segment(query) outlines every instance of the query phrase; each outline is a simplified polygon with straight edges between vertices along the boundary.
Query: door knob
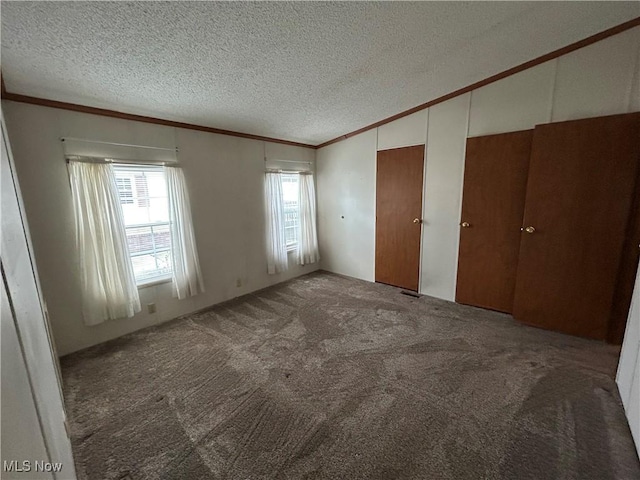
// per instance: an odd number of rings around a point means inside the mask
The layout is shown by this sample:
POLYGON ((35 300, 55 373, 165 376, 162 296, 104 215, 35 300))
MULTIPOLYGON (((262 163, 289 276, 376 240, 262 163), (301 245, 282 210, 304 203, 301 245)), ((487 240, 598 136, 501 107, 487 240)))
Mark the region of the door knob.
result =
POLYGON ((531 226, 527 226, 529 227, 523 227, 522 226, 521 231, 527 232, 525 233, 531 234, 535 232, 536 231, 535 227, 531 226))
POLYGON ((419 218, 414 218, 413 221, 414 224, 418 224, 422 222, 421 221, 419 218))
POLYGON ((467 228, 470 227, 470 224, 467 222, 463 222, 460 224, 463 228, 467 228))

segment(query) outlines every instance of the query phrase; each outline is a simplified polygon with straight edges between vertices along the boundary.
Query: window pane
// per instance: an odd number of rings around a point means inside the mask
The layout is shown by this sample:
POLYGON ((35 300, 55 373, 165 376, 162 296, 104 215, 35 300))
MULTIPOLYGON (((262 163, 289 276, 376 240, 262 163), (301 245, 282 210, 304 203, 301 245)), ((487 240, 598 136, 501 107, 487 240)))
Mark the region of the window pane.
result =
POLYGON ((283 194, 283 199, 285 202, 298 202, 298 182, 299 174, 282 174, 283 194))
POLYGON ((282 174, 284 210, 285 220, 285 238, 287 247, 292 247, 296 245, 298 240, 299 210, 298 200, 299 178, 299 174, 282 174))
POLYGON ((149 197, 148 188, 148 184, 146 176, 142 174, 135 174, 135 180, 136 190, 138 198, 138 207, 149 207, 148 200, 148 195, 149 197))
POLYGON ((169 222, 168 198, 166 197, 151 197, 147 199, 149 208, 149 222, 169 222))
POLYGON ((297 243, 297 234, 299 219, 298 206, 296 201, 294 205, 291 201, 291 203, 285 203, 285 237, 287 245, 291 245, 297 243))
POLYGON ((132 257, 132 262, 136 278, 138 282, 155 278, 157 277, 170 275, 172 271, 171 267, 170 252, 166 251, 167 252, 159 252, 154 254, 150 254, 132 257))
POLYGON ((124 204, 133 204, 133 194, 132 189, 131 182, 130 178, 116 178, 117 185, 121 203, 124 204))
POLYGON ((138 283, 171 274, 171 234, 169 220, 168 199, 165 175, 163 167, 145 166, 115 165, 114 167, 120 200, 125 222, 127 240, 136 279, 138 283))
POLYGON ((136 228, 126 228, 127 240, 131 256, 138 253, 153 251, 153 241, 150 227, 140 227, 136 228))
POLYGON ((132 256, 136 254, 151 252, 155 250, 171 249, 171 241, 170 228, 168 224, 156 224, 154 225, 139 227, 127 227, 126 232, 129 249, 132 256))
POLYGON ((154 241, 156 250, 166 249, 170 249, 171 245, 171 237, 170 228, 168 224, 160 225, 152 227, 153 237, 154 241))

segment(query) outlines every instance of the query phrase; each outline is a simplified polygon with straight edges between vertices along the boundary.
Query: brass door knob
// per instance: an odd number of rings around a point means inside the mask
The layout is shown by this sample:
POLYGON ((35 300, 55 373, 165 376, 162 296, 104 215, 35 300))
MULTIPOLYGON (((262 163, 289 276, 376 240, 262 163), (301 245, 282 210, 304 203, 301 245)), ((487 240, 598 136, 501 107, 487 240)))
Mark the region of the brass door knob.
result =
POLYGON ((524 228, 526 227, 521 228, 521 231, 525 231, 526 233, 531 234, 535 232, 536 231, 535 227, 531 226, 527 226, 529 227, 524 228))
POLYGON ((421 221, 419 218, 414 218, 413 221, 414 224, 418 224, 422 222, 421 221))
POLYGON ((464 228, 469 228, 470 226, 471 225, 467 222, 462 222, 460 225, 464 228))

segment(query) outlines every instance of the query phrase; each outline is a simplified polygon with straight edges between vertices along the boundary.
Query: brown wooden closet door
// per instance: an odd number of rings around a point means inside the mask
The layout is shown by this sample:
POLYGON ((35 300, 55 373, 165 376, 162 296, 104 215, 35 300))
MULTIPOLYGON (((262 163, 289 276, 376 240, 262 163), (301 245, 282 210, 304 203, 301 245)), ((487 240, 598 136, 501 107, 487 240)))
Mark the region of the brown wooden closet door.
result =
POLYGON ((628 114, 536 126, 533 139, 523 226, 529 230, 522 233, 514 306, 514 317, 525 323, 570 334, 605 340, 629 218, 640 153, 640 114, 628 114))
POLYGON ((512 311, 520 242, 520 228, 522 224, 533 130, 471 138, 467 141, 464 180, 456 296, 456 302, 507 312, 512 311))
POLYGON ((376 202, 376 242, 375 281, 416 291, 418 291, 421 226, 424 155, 424 145, 379 151, 377 157, 376 202))
POLYGON ((620 345, 623 341, 632 297, 635 284, 636 274, 638 268, 640 257, 640 168, 639 165, 633 203, 631 207, 631 211, 618 277, 618 282, 615 289, 612 311, 608 329, 607 342, 620 345))

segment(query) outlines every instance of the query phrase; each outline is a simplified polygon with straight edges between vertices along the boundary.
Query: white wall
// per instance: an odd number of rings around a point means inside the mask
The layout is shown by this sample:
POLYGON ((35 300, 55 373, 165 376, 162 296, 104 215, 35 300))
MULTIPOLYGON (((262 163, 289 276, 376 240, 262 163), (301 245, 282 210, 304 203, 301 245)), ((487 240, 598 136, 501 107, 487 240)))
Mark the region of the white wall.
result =
POLYGON ((459 217, 461 208, 463 176, 469 109, 470 94, 464 94, 430 108, 429 115, 424 192, 425 197, 423 219, 422 252, 420 283, 420 292, 429 295, 453 301, 456 281, 459 234, 459 217))
POLYGON ((2 140, 0 176, 2 213, 1 220, 1 256, 3 273, 1 327, 2 386, 1 390, 2 427, 1 431, 2 460, 23 462, 48 461, 62 464, 62 470, 56 475, 39 475, 34 472, 22 474, 15 472, 5 472, 0 476, 10 478, 56 478, 75 479, 75 471, 70 442, 65 426, 66 419, 55 356, 49 333, 49 326, 45 317, 36 267, 32 259, 33 248, 31 244, 29 226, 25 219, 21 193, 16 181, 15 169, 3 119, 1 133, 2 140))
POLYGON ((428 109, 425 109, 392 122, 381 126, 377 129, 378 133, 377 144, 377 150, 384 150, 424 144, 426 139, 427 124, 428 116, 428 109))
POLYGON ((323 268, 369 280, 374 278, 374 251, 370 251, 375 240, 375 211, 369 208, 361 209, 362 205, 375 205, 375 178, 376 150, 426 143, 426 162, 424 192, 424 219, 422 244, 420 292, 449 300, 454 300, 462 187, 466 137, 530 129, 540 123, 630 112, 640 110, 640 26, 632 29, 442 103, 379 127, 376 135, 371 132, 319 149, 317 166, 319 206, 323 209, 323 202, 331 202, 321 226, 325 233, 321 238, 321 247, 324 257, 323 268), (349 218, 357 215, 361 224, 372 227, 350 230, 348 240, 354 245, 364 245, 365 254, 344 255, 345 236, 334 236, 331 232, 343 230, 341 215, 349 218), (362 177, 363 181, 342 196, 332 193, 346 190, 345 178, 362 177), (349 160, 357 152, 358 161, 349 160))
POLYGON ((552 122, 629 112, 633 102, 632 97, 640 95, 639 89, 632 91, 634 72, 639 69, 638 59, 640 55, 640 26, 561 57, 557 60, 557 69, 554 96, 552 122))
POLYGON ((63 355, 175 317, 315 270, 318 266, 296 266, 292 255, 288 273, 267 275, 264 242, 264 206, 263 187, 264 157, 315 162, 315 150, 222 135, 130 121, 5 101, 3 106, 32 235, 44 297, 47 303, 54 336, 59 354, 63 355), (79 272, 74 233, 75 229, 68 176, 62 144, 59 139, 64 136, 106 141, 179 148, 178 159, 183 168, 190 192, 195 232, 206 292, 190 299, 178 300, 172 297, 170 283, 140 289, 143 311, 132 318, 113 321, 90 327, 84 326, 81 316, 79 272), (146 313, 147 303, 156 303, 157 313, 146 313), (242 287, 235 286, 239 278, 242 287))
POLYGON ((639 266, 630 310, 616 378, 621 398, 626 411, 632 433, 639 453, 640 453, 640 266, 639 266))
POLYGON ((375 246, 375 199, 376 131, 372 130, 320 150, 318 154, 317 171, 318 217, 318 233, 322 268, 334 272, 371 281, 374 280, 375 246))
POLYGON ((480 136, 515 131, 531 129, 537 124, 550 123, 557 60, 554 59, 473 91, 469 123, 469 137, 480 136))

